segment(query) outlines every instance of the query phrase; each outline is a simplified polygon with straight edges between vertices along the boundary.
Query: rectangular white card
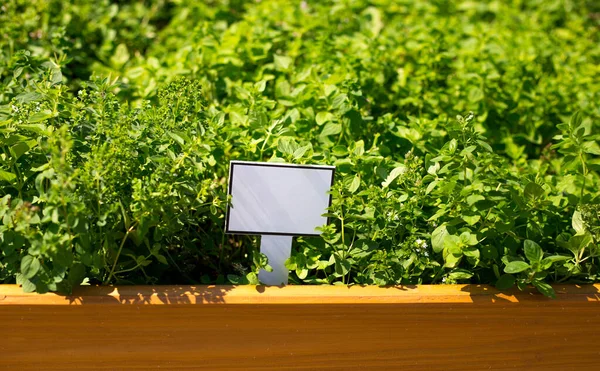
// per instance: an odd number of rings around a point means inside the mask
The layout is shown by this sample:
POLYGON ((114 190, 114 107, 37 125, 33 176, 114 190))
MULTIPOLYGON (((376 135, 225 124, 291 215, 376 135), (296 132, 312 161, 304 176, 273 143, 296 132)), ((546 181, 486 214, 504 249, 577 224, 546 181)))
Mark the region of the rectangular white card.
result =
POLYGON ((331 197, 328 192, 332 186, 335 166, 298 165, 258 162, 230 161, 229 192, 231 196, 231 207, 227 208, 226 227, 226 233, 234 234, 319 235, 315 228, 327 224, 327 218, 322 216, 331 202, 331 197))

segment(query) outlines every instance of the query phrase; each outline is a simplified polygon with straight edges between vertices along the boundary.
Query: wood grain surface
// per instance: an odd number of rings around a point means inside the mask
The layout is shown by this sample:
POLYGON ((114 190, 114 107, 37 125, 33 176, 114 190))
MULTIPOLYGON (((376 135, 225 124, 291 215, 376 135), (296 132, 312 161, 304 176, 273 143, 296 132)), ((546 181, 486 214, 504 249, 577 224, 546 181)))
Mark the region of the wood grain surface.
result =
POLYGON ((52 294, 23 294, 18 286, 0 285, 0 368, 15 370, 135 369, 282 370, 353 370, 357 369, 410 370, 432 369, 437 370, 599 370, 600 364, 600 285, 557 287, 558 299, 551 300, 531 291, 500 293, 489 286, 457 285, 393 287, 288 286, 284 288, 252 286, 168 286, 82 287, 69 297, 52 294))

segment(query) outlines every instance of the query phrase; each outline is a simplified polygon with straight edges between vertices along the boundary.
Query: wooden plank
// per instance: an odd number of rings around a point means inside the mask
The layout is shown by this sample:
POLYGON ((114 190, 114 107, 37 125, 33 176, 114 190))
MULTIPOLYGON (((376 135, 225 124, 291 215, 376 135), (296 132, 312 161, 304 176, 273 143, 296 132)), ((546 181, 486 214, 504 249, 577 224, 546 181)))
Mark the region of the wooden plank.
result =
POLYGON ((175 369, 180 368, 217 370, 232 369, 248 370, 319 369, 342 370, 382 368, 415 370, 426 369, 462 370, 491 369, 596 370, 600 339, 600 285, 557 287, 558 299, 550 300, 532 292, 513 292, 501 294, 489 286, 453 285, 384 288, 374 287, 290 286, 284 288, 245 286, 190 287, 159 286, 80 288, 71 297, 49 294, 23 294, 17 286, 0 285, 0 368, 13 369, 175 369))

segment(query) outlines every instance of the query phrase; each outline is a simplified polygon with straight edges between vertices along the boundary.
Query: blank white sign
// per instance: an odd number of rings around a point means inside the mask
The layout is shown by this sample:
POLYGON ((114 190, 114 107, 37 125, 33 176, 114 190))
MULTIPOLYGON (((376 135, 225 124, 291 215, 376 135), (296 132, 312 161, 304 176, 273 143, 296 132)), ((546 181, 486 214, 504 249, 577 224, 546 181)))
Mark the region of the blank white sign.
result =
POLYGON ((329 166, 296 165, 256 162, 231 161, 230 165, 229 192, 231 196, 231 207, 227 209, 226 233, 252 234, 301 235, 319 235, 315 228, 327 224, 327 218, 322 216, 330 204, 330 196, 328 192, 331 188, 335 167, 329 166))

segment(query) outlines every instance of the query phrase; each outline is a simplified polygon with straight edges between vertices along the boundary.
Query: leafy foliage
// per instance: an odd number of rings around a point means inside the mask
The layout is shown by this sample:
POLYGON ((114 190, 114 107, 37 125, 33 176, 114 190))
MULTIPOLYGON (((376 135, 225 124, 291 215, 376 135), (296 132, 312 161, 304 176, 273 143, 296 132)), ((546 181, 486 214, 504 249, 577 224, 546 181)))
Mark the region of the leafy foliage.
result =
POLYGON ((594 282, 598 280, 600 232, 599 160, 600 42, 600 10, 594 2, 553 0, 517 2, 331 0, 320 2, 288 1, 126 2, 7 1, 0 16, 0 100, 0 282, 19 282, 26 291, 68 291, 80 283, 258 283, 257 270, 269 267, 255 237, 225 235, 223 229, 229 159, 332 164, 337 167, 329 225, 321 227, 321 237, 297 238, 288 265, 293 283, 340 284, 491 283, 502 289, 532 285, 552 297, 552 282, 594 282))

